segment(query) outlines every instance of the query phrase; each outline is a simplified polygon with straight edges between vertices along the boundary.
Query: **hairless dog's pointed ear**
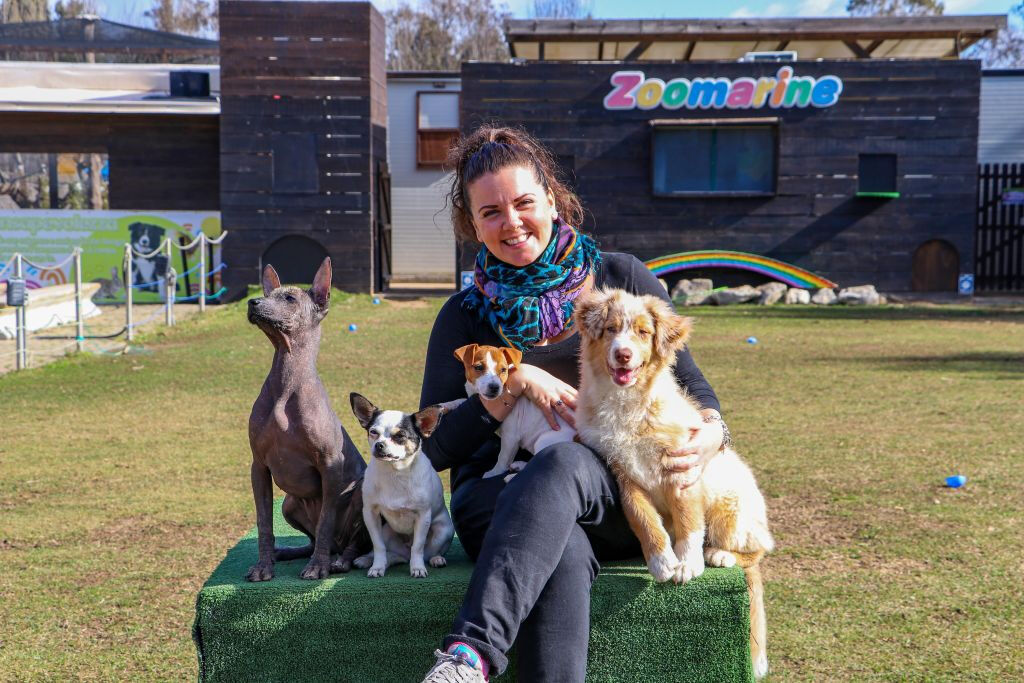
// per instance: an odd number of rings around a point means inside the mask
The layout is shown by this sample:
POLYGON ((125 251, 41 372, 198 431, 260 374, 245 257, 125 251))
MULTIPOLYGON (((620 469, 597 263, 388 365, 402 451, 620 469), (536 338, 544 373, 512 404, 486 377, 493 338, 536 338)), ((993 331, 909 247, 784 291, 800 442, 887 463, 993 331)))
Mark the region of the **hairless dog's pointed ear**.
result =
POLYGON ((376 406, 363 396, 353 391, 350 395, 350 402, 352 409, 354 415, 364 429, 368 429, 372 423, 374 418, 378 412, 376 406))
POLYGON ((424 438, 429 438, 439 423, 444 412, 443 406, 438 405, 430 405, 413 415, 414 424, 424 438))
POLYGON ((330 257, 325 257, 314 278, 313 284, 309 292, 315 304, 322 310, 327 310, 330 295, 330 291, 332 279, 332 269, 330 257))
POLYGON ((262 284, 264 296, 269 296, 273 291, 281 286, 280 279, 276 271, 271 264, 266 264, 263 270, 262 277, 262 284))
POLYGON ((518 367, 522 359, 522 351, 511 347, 503 347, 501 350, 506 362, 513 367, 518 367))
POLYGON ((467 357, 472 358, 475 353, 478 346, 477 344, 470 344, 458 348, 454 352, 455 357, 465 364, 467 357))

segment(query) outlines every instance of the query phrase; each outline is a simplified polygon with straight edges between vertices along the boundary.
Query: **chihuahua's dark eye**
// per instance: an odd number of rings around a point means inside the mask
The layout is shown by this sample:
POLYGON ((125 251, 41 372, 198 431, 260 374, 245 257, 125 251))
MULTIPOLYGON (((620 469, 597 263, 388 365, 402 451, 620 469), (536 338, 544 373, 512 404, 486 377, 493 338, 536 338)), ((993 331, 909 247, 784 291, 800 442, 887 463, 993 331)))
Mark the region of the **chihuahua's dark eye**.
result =
POLYGON ((375 439, 379 437, 380 435, 379 431, 375 429, 370 429, 368 433, 370 437, 375 439))
POLYGON ((290 294, 284 296, 287 302, 291 303, 295 303, 296 300, 294 296, 290 294))
POLYGON ((484 366, 482 363, 478 363, 474 365, 474 370, 480 372, 484 371, 484 366))

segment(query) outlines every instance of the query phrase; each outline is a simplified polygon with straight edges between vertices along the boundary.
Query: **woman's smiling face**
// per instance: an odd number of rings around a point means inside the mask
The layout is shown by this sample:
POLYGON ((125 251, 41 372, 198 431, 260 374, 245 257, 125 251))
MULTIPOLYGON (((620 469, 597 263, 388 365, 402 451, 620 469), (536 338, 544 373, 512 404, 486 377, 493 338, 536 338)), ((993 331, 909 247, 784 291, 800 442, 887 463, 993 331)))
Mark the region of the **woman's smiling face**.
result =
POLYGON ((525 166, 512 166, 479 177, 468 185, 467 190, 470 208, 477 239, 485 245, 491 254, 508 264, 519 267, 532 263, 541 255, 551 238, 553 222, 557 215, 553 196, 539 181, 532 168, 525 166))

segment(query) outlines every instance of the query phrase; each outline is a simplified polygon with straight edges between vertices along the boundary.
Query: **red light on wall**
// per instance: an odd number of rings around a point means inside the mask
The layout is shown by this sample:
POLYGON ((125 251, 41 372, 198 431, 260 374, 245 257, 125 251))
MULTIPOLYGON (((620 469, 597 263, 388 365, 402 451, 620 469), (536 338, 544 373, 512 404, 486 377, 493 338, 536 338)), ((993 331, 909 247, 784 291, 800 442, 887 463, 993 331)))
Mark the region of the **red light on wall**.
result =
POLYGON ((272 97, 275 100, 280 100, 281 98, 282 97, 278 94, 273 94, 272 97))

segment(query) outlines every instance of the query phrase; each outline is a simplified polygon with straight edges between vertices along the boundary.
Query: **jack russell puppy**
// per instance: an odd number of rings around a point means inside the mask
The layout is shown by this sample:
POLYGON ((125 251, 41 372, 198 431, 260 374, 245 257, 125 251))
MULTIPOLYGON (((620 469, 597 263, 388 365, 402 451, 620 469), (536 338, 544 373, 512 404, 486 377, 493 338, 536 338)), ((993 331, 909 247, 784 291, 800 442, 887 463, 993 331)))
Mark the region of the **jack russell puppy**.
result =
POLYGON ((576 417, 580 440, 605 459, 618 480, 624 514, 641 543, 649 571, 657 581, 686 582, 703 574, 706 564, 717 567, 741 566, 745 571, 750 599, 750 642, 754 675, 759 678, 767 673, 766 630, 762 581, 758 563, 763 555, 773 549, 774 542, 768 528, 765 501, 749 468, 734 450, 721 442, 723 432, 703 422, 697 405, 678 384, 673 370, 677 351, 682 349, 690 333, 691 319, 678 316, 665 301, 653 296, 636 296, 620 289, 594 291, 577 301, 575 313, 581 336, 581 380, 576 417), (696 447, 699 453, 716 452, 703 466, 681 474, 665 468, 663 458, 686 445, 696 447))
MULTIPOLYGON (((560 429, 552 429, 542 411, 529 399, 517 401, 500 428, 501 446, 495 466, 482 476, 488 478, 511 472, 506 478, 506 482, 525 466, 525 461, 513 462, 520 448, 535 454, 546 447, 556 443, 573 441, 577 431, 555 413, 560 429)), ((522 358, 522 351, 508 347, 497 347, 472 344, 455 349, 454 355, 464 364, 467 397, 477 393, 490 401, 503 395, 508 378, 516 369, 522 358)), ((461 403, 466 399, 458 399, 441 404, 447 412, 461 403)))
POLYGON ((367 433, 371 456, 362 484, 364 522, 373 544, 373 551, 354 560, 353 565, 368 570, 367 577, 383 577, 388 566, 408 561, 413 578, 426 578, 425 556, 432 567, 446 566, 445 555, 456 532, 444 502, 443 488, 438 474, 422 451, 422 443, 435 429, 444 411, 440 406, 429 406, 413 415, 394 410, 381 410, 360 394, 350 393, 350 402, 354 415, 367 433))

